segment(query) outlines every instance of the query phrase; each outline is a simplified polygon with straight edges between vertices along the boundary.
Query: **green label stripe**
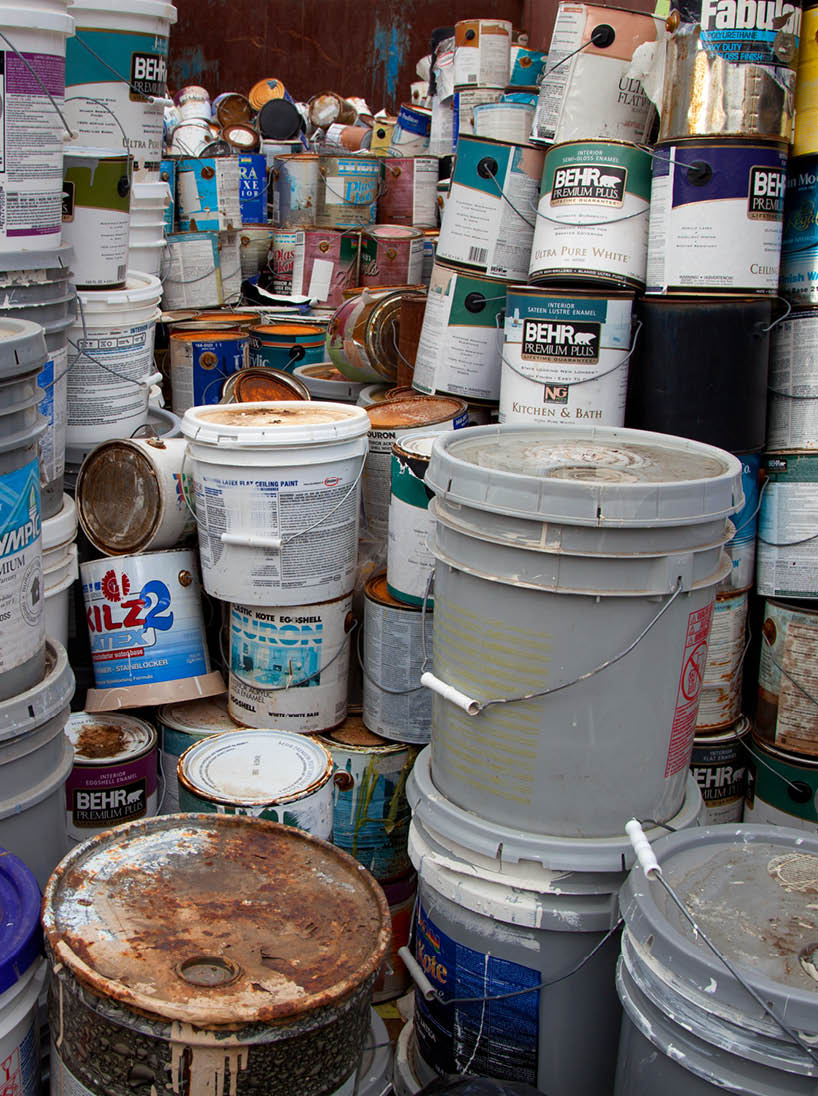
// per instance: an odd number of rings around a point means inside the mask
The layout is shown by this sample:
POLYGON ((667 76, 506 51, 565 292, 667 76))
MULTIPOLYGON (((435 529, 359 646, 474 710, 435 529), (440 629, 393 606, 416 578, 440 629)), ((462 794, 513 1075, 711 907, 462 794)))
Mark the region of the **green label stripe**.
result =
POLYGON ((752 796, 781 811, 811 822, 818 822, 818 812, 816 808, 816 794, 818 790, 818 768, 807 768, 761 752, 753 746, 750 764, 750 782, 748 788, 748 799, 752 796))
POLYGON ((765 461, 766 474, 772 483, 807 483, 814 484, 818 482, 818 454, 803 454, 799 455, 768 456, 765 461))
POLYGON ((391 489, 394 496, 408 505, 421 509, 428 509, 429 497, 423 479, 419 478, 405 462, 393 453, 391 467, 391 489))
POLYGON ((127 156, 114 159, 107 158, 98 160, 84 157, 82 162, 75 162, 67 165, 64 172, 64 180, 73 184, 73 208, 84 207, 117 211, 127 215, 130 209, 130 169, 127 156))
POLYGON ((557 169, 568 166, 598 166, 603 170, 607 167, 627 168, 626 193, 649 202, 650 198, 652 166, 650 153, 640 148, 626 145, 577 142, 553 148, 546 154, 541 193, 546 194, 552 190, 554 176, 557 169))

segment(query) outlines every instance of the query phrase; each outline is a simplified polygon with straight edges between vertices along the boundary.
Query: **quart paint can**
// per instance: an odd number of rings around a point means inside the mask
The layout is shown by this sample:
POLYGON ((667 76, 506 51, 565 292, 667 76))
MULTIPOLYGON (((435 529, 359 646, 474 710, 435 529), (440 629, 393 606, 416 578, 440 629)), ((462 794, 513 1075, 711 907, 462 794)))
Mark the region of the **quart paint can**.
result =
POLYGON ((308 389, 311 400, 338 402, 355 404, 363 387, 363 383, 349 380, 329 361, 317 364, 295 366, 292 376, 301 382, 308 389))
POLYGON ((389 154, 403 157, 427 155, 430 150, 431 110, 419 105, 404 103, 399 108, 398 116, 390 134, 389 154))
POLYGON ((506 284, 436 260, 432 271, 411 384, 421 392, 433 394, 439 391, 468 398, 495 401, 499 399, 502 344, 502 327, 506 301, 506 284))
POLYGON ((265 224, 243 224, 240 234, 240 253, 241 275, 244 280, 260 273, 267 263, 269 253, 273 243, 274 231, 273 227, 265 224))
MULTIPOLYGON (((427 594, 434 569, 434 561, 429 544, 433 521, 429 513, 430 491, 424 483, 435 433, 422 433, 400 438, 393 443, 391 462, 391 490, 388 519, 387 590, 390 596, 402 603, 421 606, 427 594)), ((427 602, 428 608, 433 608, 433 597, 429 594, 427 602)))
POLYGON ((298 364, 310 364, 324 361, 325 351, 325 334, 323 328, 312 324, 294 324, 279 323, 251 327, 249 335, 249 357, 251 364, 257 367, 265 366, 284 371, 291 371, 298 364))
POLYGON ((381 158, 366 153, 352 156, 320 156, 318 192, 314 223, 322 228, 357 228, 376 223, 377 201, 381 188, 383 163, 381 158))
POLYGON ((239 202, 242 225, 263 223, 267 221, 267 174, 266 159, 264 155, 250 152, 240 154, 237 158, 239 173, 239 202))
POLYGON ((499 422, 569 422, 590 421, 607 426, 624 425, 629 360, 631 355, 631 316, 634 294, 623 292, 587 292, 530 287, 510 287, 507 294, 499 398, 499 422))
POLYGON ((642 144, 649 140, 655 117, 655 110, 639 80, 628 75, 634 52, 644 43, 656 43, 661 33, 662 20, 652 14, 563 1, 558 8, 549 49, 546 70, 541 82, 531 139, 544 144, 579 141, 598 138, 642 144))
POLYGON ((272 220, 283 229, 314 224, 318 205, 319 171, 320 158, 315 154, 301 152, 276 157, 271 168, 270 181, 273 203, 272 220))
POLYGON ((534 283, 556 281, 578 283, 606 284, 639 289, 644 288, 647 257, 651 156, 645 149, 623 142, 595 140, 553 145, 546 156, 528 277, 534 283))
POLYGON ((742 822, 747 781, 748 755, 750 739, 750 720, 742 715, 732 726, 713 734, 697 733, 694 744, 691 762, 691 771, 699 787, 706 808, 702 823, 707 826, 742 822))
POLYGON ((754 584, 759 501, 761 458, 760 453, 742 453, 738 455, 742 463, 742 489, 744 497, 744 505, 731 519, 736 531, 733 537, 725 544, 725 550, 732 564, 731 572, 725 579, 719 589, 749 589, 754 584))
POLYGON ((416 156, 412 157, 387 157, 384 162, 383 188, 377 202, 377 223, 411 226, 422 228, 437 228, 437 205, 438 159, 433 156, 416 156))
POLYGON ((479 137, 493 139, 515 144, 528 145, 533 116, 533 108, 525 103, 500 101, 495 103, 486 103, 475 106, 473 112, 473 124, 474 134, 479 137))
POLYGON ((328 229, 307 228, 293 231, 275 231, 269 264, 273 272, 275 292, 296 296, 301 295, 309 296, 318 306, 337 308, 343 304, 343 291, 358 286, 360 235, 356 232, 328 229))
POLYGON ((387 740, 367 729, 359 716, 351 716, 331 733, 318 737, 318 741, 327 749, 333 759, 333 843, 363 864, 382 885, 410 873, 412 868, 407 849, 410 813, 406 792, 406 782, 418 752, 416 747, 387 740))
POLYGON ((653 158, 647 279, 647 293, 690 292, 702 293, 723 292, 778 294, 787 159, 785 145, 727 139, 686 141, 682 144, 659 144, 653 158))
POLYGON ((419 607, 402 604, 388 593, 385 573, 379 573, 366 582, 364 602, 363 699, 363 722, 369 730, 389 740, 421 746, 430 740, 432 721, 432 703, 429 691, 419 686, 424 659, 424 633, 427 652, 432 648, 433 616, 428 607, 424 615, 419 607))
POLYGON ((505 280, 526 280, 534 231, 533 207, 536 203, 543 170, 543 154, 541 150, 465 135, 458 140, 456 160, 437 246, 437 257, 489 277, 505 280))
POLYGON ((747 778, 744 808, 744 820, 749 823, 778 826, 818 833, 818 759, 792 754, 753 734, 748 745, 747 778))
MULTIPOLYGON (((474 135, 474 113, 478 106, 498 102, 503 98, 504 90, 502 86, 471 86, 458 88, 452 98, 453 108, 452 128, 453 145, 456 152, 456 145, 461 135, 474 135)), ((504 137, 500 140, 508 140, 504 137)))
POLYGON ((373 989, 373 1002, 392 1000, 405 994, 412 984, 412 980, 401 957, 398 953, 400 948, 410 945, 414 912, 417 892, 417 874, 412 869, 406 877, 392 882, 386 882, 382 885, 389 907, 392 935, 390 947, 373 989))
POLYGON ((44 607, 46 636, 57 640, 63 647, 67 647, 69 636, 69 613, 72 585, 79 577, 76 539, 77 531, 77 515, 74 500, 66 493, 63 497, 63 506, 57 514, 42 521, 43 577, 44 607))
POLYGON ((818 305, 818 226, 814 212, 818 204, 818 155, 806 155, 792 158, 788 165, 786 191, 784 205, 784 223, 781 253, 781 270, 780 285, 781 293, 798 307, 805 308, 818 305))
POLYGON ((697 733, 718 730, 734 724, 741 714, 742 688, 742 673, 747 637, 748 595, 746 591, 721 591, 717 592, 708 644, 696 723, 697 733))
POLYGON ((662 823, 680 808, 692 746, 716 588, 730 570, 721 546, 733 532, 725 519, 742 505, 740 461, 722 450, 666 435, 594 426, 524 425, 475 427, 436 438, 425 483, 434 491, 435 629, 429 690, 434 692, 433 779, 442 796, 487 820, 554 837, 601 837, 618 831, 627 812, 662 823), (615 673, 584 675, 616 658, 615 673), (577 797, 579 786, 605 788, 604 794, 577 797), (650 640, 628 647, 650 625, 650 640), (563 685, 546 697, 515 700, 563 685), (604 742, 599 737, 600 720, 607 727, 604 742))
POLYGON ((225 691, 221 675, 210 671, 195 558, 191 550, 173 550, 89 561, 80 566, 95 684, 86 697, 86 710, 98 712, 212 695, 225 691))
POLYGON ((118 289, 125 285, 127 267, 130 219, 132 159, 127 152, 67 145, 65 150, 63 176, 62 239, 73 248, 72 279, 78 289, 118 289))
POLYGON ((45 931, 52 978, 49 1007, 53 1034, 51 1072, 54 1087, 102 1096, 105 1085, 128 1091, 130 1077, 150 1075, 154 1082, 221 1093, 229 1087, 284 1091, 296 1075, 300 1096, 331 1092, 348 1081, 351 1095, 370 1029, 370 991, 388 946, 389 922, 387 903, 372 877, 343 852, 301 831, 248 818, 211 815, 203 817, 163 817, 129 824, 74 849, 50 883, 46 896, 45 931), (220 881, 220 897, 203 908, 201 890, 204 876, 220 881), (312 919, 328 892, 334 896, 332 917, 312 919), (175 955, 155 960, 169 938, 185 940, 175 955), (270 931, 280 942, 289 939, 287 957, 272 954, 270 931), (105 1047, 115 1042, 119 1048, 101 1081, 105 1047), (103 942, 116 938, 116 958, 105 958, 103 942), (359 929, 339 939, 338 925, 354 925, 359 929), (63 1040, 57 1040, 61 1000, 65 1026, 63 1040), (173 900, 167 902, 169 877, 174 879, 173 900), (297 968, 299 985, 290 981, 297 968))
POLYGON ((42 936, 39 923, 40 889, 28 866, 22 860, 3 849, 0 871, 0 889, 3 895, 4 919, 4 940, 0 958, 0 1053, 5 1075, 4 1080, 10 1093, 30 1094, 40 1091, 40 1020, 38 999, 45 987, 46 964, 42 954, 42 936))
POLYGON ((810 451, 769 453, 762 459, 765 482, 759 518, 756 579, 757 593, 768 597, 807 598, 818 596, 818 543, 814 536, 818 531, 818 502, 815 491, 815 484, 818 477, 818 453, 810 451))
POLYGON ((182 421, 195 486, 200 548, 205 589, 220 600, 255 606, 312 604, 342 596, 355 585, 361 474, 366 453, 369 418, 363 409, 340 403, 269 403, 190 409, 182 421))
POLYGON ((231 605, 229 615, 230 676, 229 681, 229 712, 234 719, 248 726, 261 728, 274 727, 299 733, 324 732, 344 721, 347 714, 347 689, 350 653, 350 634, 353 630, 352 597, 351 593, 329 601, 285 608, 231 605))
POLYGON ((420 284, 422 275, 424 254, 424 238, 422 229, 399 225, 377 224, 366 229, 361 233, 359 282, 363 286, 387 286, 420 284))
POLYGON ((64 730, 74 750, 73 768, 65 786, 66 828, 70 841, 79 842, 121 823, 156 815, 158 804, 158 758, 156 729, 143 720, 129 715, 105 713, 101 715, 79 712, 71 715, 64 730))
POLYGON ((218 403, 225 381, 248 363, 250 342, 248 335, 240 331, 203 330, 199 331, 173 331, 170 335, 170 375, 173 413, 182 416, 190 407, 218 403))
POLYGON ((769 404, 767 434, 767 446, 770 451, 818 449, 818 366, 815 361, 818 348, 818 310, 794 311, 780 320, 773 329, 769 379, 769 404))
POLYGON ((238 229, 242 223, 240 196, 240 166, 238 156, 181 158, 177 166, 177 215, 180 232, 222 231, 238 229))
POLYGON ((764 608, 755 728, 757 734, 765 743, 790 753, 818 757, 818 709, 808 694, 813 692, 815 642, 818 637, 818 614, 809 602, 792 602, 767 598, 764 608))
POLYGON ((485 18, 461 20, 455 24, 454 81, 455 86, 507 84, 509 79, 512 26, 509 21, 485 18))
POLYGON ((192 745, 181 755, 177 767, 180 806, 182 811, 251 816, 295 827, 329 841, 332 834, 332 759, 328 751, 312 737, 279 730, 242 729, 211 736, 192 745))
POLYGON ((161 813, 171 814, 180 812, 177 773, 178 761, 182 754, 191 746, 202 739, 221 733, 237 729, 240 725, 228 714, 226 697, 215 696, 210 698, 173 703, 159 707, 156 711, 156 724, 161 749, 160 758, 164 786, 161 813))
POLYGON ((304 384, 292 374, 264 366, 260 367, 250 366, 241 369, 228 378, 223 387, 220 403, 225 404, 248 403, 284 400, 310 400, 310 393, 304 384))

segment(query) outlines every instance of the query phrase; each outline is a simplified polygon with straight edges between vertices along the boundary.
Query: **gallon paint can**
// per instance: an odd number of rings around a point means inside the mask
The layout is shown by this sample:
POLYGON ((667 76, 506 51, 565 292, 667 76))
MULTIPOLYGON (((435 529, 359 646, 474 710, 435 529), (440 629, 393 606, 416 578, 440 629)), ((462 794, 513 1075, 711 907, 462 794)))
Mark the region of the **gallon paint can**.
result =
POLYGON ((307 228, 297 231, 275 231, 269 264, 273 272, 275 292, 294 296, 307 295, 319 306, 337 308, 343 304, 343 291, 358 286, 358 276, 360 237, 357 232, 307 228))
POLYGON ((516 41, 511 47, 510 58, 510 71, 508 92, 513 93, 515 89, 533 89, 538 87, 546 69, 548 56, 546 52, 538 49, 527 48, 516 41))
POLYGON ((171 814, 180 812, 177 773, 178 759, 188 748, 204 738, 236 729, 239 725, 228 714, 226 697, 215 696, 210 698, 179 702, 162 706, 156 710, 156 724, 161 748, 160 759, 164 786, 161 813, 171 814))
POLYGON ((380 573, 367 580, 364 599, 363 702, 363 722, 369 730, 389 740, 421 746, 429 741, 432 727, 432 705, 429 691, 419 686, 424 658, 424 632, 427 651, 432 647, 433 620, 431 611, 422 612, 418 607, 405 605, 393 598, 388 592, 385 573, 380 573))
POLYGON ((274 231, 273 227, 266 224, 243 224, 240 234, 240 251, 241 273, 242 279, 246 279, 260 273, 267 263, 269 253, 273 243, 274 231))
POLYGON ((687 292, 704 293, 718 292, 778 294, 787 161, 786 146, 727 139, 723 140, 699 140, 657 146, 653 161, 648 252, 647 293, 687 292))
POLYGON ((368 730, 359 716, 350 716, 339 728, 317 739, 329 752, 333 761, 333 843, 363 864, 382 885, 401 878, 413 870, 407 849, 410 813, 406 792, 406 782, 418 752, 416 747, 388 741, 368 730))
POLYGON ((203 154, 212 143, 214 139, 214 133, 211 123, 201 119, 191 119, 182 121, 174 127, 170 145, 170 154, 177 158, 188 157, 197 157, 203 154))
POLYGON ((619 286, 640 289, 644 287, 647 258, 651 157, 645 149, 623 142, 595 140, 554 145, 547 152, 528 275, 532 282, 566 281, 619 286))
MULTIPOLYGON (((260 139, 258 131, 250 123, 235 123, 222 127, 221 139, 227 142, 232 153, 247 155, 252 154, 257 151, 260 145, 260 139)), ((264 209, 266 213, 266 157, 262 157, 265 184, 262 193, 264 197, 264 209)))
POLYGON ((351 593, 330 601, 282 609, 231 604, 229 614, 229 647, 230 651, 229 712, 234 719, 248 726, 261 728, 274 727, 299 733, 309 733, 325 731, 343 722, 347 714, 347 691, 350 651, 350 634, 354 626, 351 593))
POLYGON ((499 398, 499 418, 503 423, 592 421, 607 426, 624 425, 629 362, 631 355, 631 315, 634 295, 624 292, 587 292, 530 287, 510 287, 507 294, 499 398))
POLYGON ((818 613, 809 602, 791 602, 775 599, 767 599, 764 608, 755 731, 764 742, 790 753, 818 757, 818 709, 808 693, 813 693, 814 653, 818 636, 818 613))
POLYGON ((781 257, 781 293, 800 308, 818 305, 818 226, 816 222, 815 211, 818 206, 818 155, 804 155, 790 160, 788 165, 784 212, 784 224, 781 257))
POLYGON ((419 284, 422 276, 424 249, 424 238, 422 229, 398 225, 378 224, 364 230, 361 236, 359 281, 362 286, 387 286, 419 284))
POLYGON ((292 373, 293 378, 299 380, 308 389, 311 400, 349 403, 355 404, 363 387, 363 383, 350 380, 343 375, 330 361, 317 364, 296 366, 292 373))
POLYGON ((247 151, 237 156, 239 175, 239 202, 242 225, 264 223, 267 219, 267 174, 266 159, 264 155, 247 151))
MULTIPOLYGON (((401 957, 398 953, 400 948, 410 945, 413 918, 417 892, 417 875, 412 869, 407 876, 392 883, 386 882, 382 885, 389 907, 392 935, 389 951, 375 984, 373 991, 373 1002, 387 1001, 402 996, 412 987, 412 980, 401 957)), ((407 852, 407 862, 410 863, 407 852)))
POLYGON ((292 374, 264 366, 258 367, 251 366, 240 370, 227 379, 223 387, 220 403, 228 404, 286 400, 310 400, 310 394, 306 387, 292 374))
POLYGON ((399 108, 397 120, 391 131, 389 154, 404 157, 430 154, 431 116, 431 110, 419 105, 404 103, 399 108))
POLYGON ((818 596, 818 543, 814 536, 818 531, 818 502, 815 491, 815 484, 818 477, 818 453, 811 451, 766 454, 763 460, 765 483, 759 519, 756 579, 757 593, 768 597, 807 598, 818 596))
POLYGON ((455 24, 454 86, 482 85, 489 84, 505 85, 509 81, 512 26, 509 21, 485 18, 461 20, 455 24))
MULTIPOLYGON (((391 491, 388 519, 387 588, 391 597, 404 604, 421 605, 427 593, 434 568, 434 560, 429 545, 433 522, 428 510, 431 493, 424 483, 435 433, 420 433, 406 437, 402 436, 393 443, 391 461, 391 491)), ((429 595, 427 603, 429 608, 433 608, 433 598, 429 595)))
POLYGON ((437 248, 437 257, 489 277, 504 280, 526 280, 534 231, 533 207, 536 203, 543 170, 544 155, 541 150, 465 135, 458 140, 456 159, 437 248))
POLYGON ((321 156, 319 167, 318 197, 314 224, 324 228, 356 228, 375 223, 383 170, 381 158, 367 154, 350 156, 321 156))
POLYGON ((273 221, 282 228, 288 228, 314 224, 318 205, 319 171, 320 158, 315 154, 302 152, 276 157, 271 170, 271 185, 273 193, 273 221))
POLYGON ((745 296, 674 294, 670 296, 644 297, 636 304, 636 316, 641 325, 630 364, 626 423, 631 427, 673 433, 739 453, 762 448, 766 437, 768 369, 773 312, 770 298, 745 296), (675 348, 670 358, 666 357, 669 347, 675 348))
POLYGON ((691 762, 691 771, 700 789, 706 810, 701 823, 706 826, 742 822, 747 775, 750 722, 747 717, 743 716, 731 726, 714 734, 696 733, 691 762))
POLYGON ((194 554, 187 549, 101 559, 81 564, 80 568, 96 688, 89 690, 85 703, 88 711, 106 711, 213 695, 225 691, 220 673, 211 673, 202 617, 201 597, 194 554))
POLYGON ((739 590, 750 588, 754 583, 758 519, 761 457, 759 453, 743 453, 737 454, 742 463, 742 489, 744 496, 744 506, 732 518, 736 533, 724 546, 732 565, 731 571, 722 584, 720 590, 728 589, 739 590))
POLYGON ((521 145, 528 145, 533 116, 533 108, 525 103, 503 101, 493 103, 486 103, 475 106, 473 112, 473 128, 475 136, 521 145))
POLYGON ((439 160, 433 156, 418 156, 414 157, 389 157, 385 159, 383 188, 377 203, 377 223, 411 226, 422 228, 435 228, 437 224, 437 189, 439 160))
POLYGON ((242 221, 240 201, 240 170, 238 156, 181 158, 177 166, 177 214, 180 232, 222 231, 240 228, 242 221))
POLYGON ((195 485, 200 549, 205 590, 221 600, 256 606, 313 604, 345 595, 354 585, 357 559, 358 520, 362 466, 366 454, 369 419, 364 409, 341 404, 277 403, 265 402, 234 407, 196 408, 187 411, 182 423, 195 485))
POLYGON ((439 791, 454 803, 488 820, 551 836, 602 837, 619 831, 625 814, 664 822, 681 807, 692 745, 716 588, 730 569, 721 547, 733 531, 725 519, 742 505, 740 461, 722 450, 666 435, 601 427, 505 425, 474 428, 436 438, 425 483, 436 493, 429 507, 435 522, 435 632, 429 690, 435 692, 432 772, 439 791), (615 672, 586 674, 616 658, 615 672), (577 791, 591 786, 606 791, 588 798, 577 791), (570 684, 550 696, 515 700, 570 684), (650 640, 628 647, 650 625, 650 640), (480 665, 479 681, 470 668, 480 665))
POLYGON ((58 1091, 81 1090, 101 1096, 105 1085, 128 1091, 130 1076, 167 1077, 180 1091, 197 1086, 218 1094, 224 1085, 284 1093, 296 1076, 299 1096, 314 1096, 334 1090, 350 1079, 349 1094, 368 1041, 372 984, 388 947, 389 917, 385 899, 372 878, 340 850, 295 829, 248 818, 211 815, 203 817, 164 817, 129 824, 74 849, 47 889, 45 921, 47 956, 51 965, 50 1019, 56 1037, 62 1000, 65 1037, 52 1043, 51 1078, 58 1091), (203 876, 220 880, 220 897, 203 909, 201 889, 203 876), (179 953, 158 966, 155 957, 169 938, 185 939, 179 953), (287 959, 271 955, 271 928, 279 941, 289 938, 287 959), (332 894, 333 916, 311 920, 328 893, 332 894), (294 966, 310 987, 306 990, 278 970, 294 966), (101 941, 116 938, 115 959, 105 958, 101 941), (121 1048, 107 1067, 106 1044, 121 1048), (354 925, 358 929, 339 938, 338 925, 354 925), (167 902, 168 877, 173 879, 173 902, 167 902), (270 984, 278 986, 271 1003, 270 984))
POLYGON ((746 643, 746 629, 748 613, 748 592, 719 591, 715 602, 702 683, 697 720, 697 733, 718 730, 734 724, 741 714, 742 686, 742 674, 746 643))
MULTIPOLYGON (((474 113, 478 106, 498 102, 503 98, 504 90, 502 86, 471 86, 458 88, 452 98, 453 108, 453 117, 452 121, 454 150, 461 135, 474 135, 475 131, 474 120, 474 113)), ((505 136, 500 140, 509 140, 505 136)))
POLYGON ((816 352, 818 348, 818 311, 811 310, 792 313, 779 321, 773 330, 770 360, 767 448, 773 451, 818 449, 818 368, 816 364, 816 352))
POLYGON ((191 407, 218 403, 226 380, 249 363, 249 336, 240 331, 203 330, 199 331, 172 331, 169 338, 172 411, 181 416, 191 407))
POLYGON ((224 92, 214 98, 212 104, 212 115, 222 127, 236 124, 251 123, 254 113, 254 109, 247 97, 237 92, 224 92))
POLYGON ((749 823, 784 827, 818 833, 818 759, 805 757, 790 753, 753 734, 748 747, 746 796, 744 806, 744 820, 749 823))
POLYGON ((73 768, 66 784, 66 828, 70 842, 78 843, 121 823, 156 815, 158 805, 157 752, 157 733, 151 725, 133 716, 107 713, 101 715, 79 712, 69 716, 65 732, 74 750, 73 768))
POLYGON ((251 327, 249 334, 249 362, 256 367, 268 367, 289 372, 298 364, 311 364, 323 361, 325 356, 325 333, 323 328, 315 324, 278 323, 251 327))
POLYGON ((425 1085, 420 1078, 414 1060, 414 1047, 415 1041, 413 1020, 409 1020, 402 1028, 395 1047, 395 1056, 392 1080, 394 1096, 416 1096, 425 1085))
POLYGON ((46 965, 42 955, 42 936, 39 924, 40 889, 28 866, 12 853, 1 850, 0 889, 3 895, 4 919, 4 940, 0 958, 0 1051, 5 1085, 9 1093, 32 1094, 40 1091, 40 1020, 38 1000, 45 986, 46 965))
POLYGON ((328 751, 311 737, 278 730, 237 729, 209 737, 190 746, 180 757, 177 768, 180 806, 182 811, 245 815, 293 826, 329 841, 332 833, 332 760, 328 751))
POLYGON ((161 160, 159 179, 168 185, 170 197, 169 203, 165 209, 164 221, 166 233, 173 233, 175 226, 176 198, 176 182, 178 161, 175 157, 161 160))
POLYGON ((818 112, 815 95, 818 78, 818 47, 815 36, 818 29, 818 12, 812 4, 807 4, 803 13, 795 85, 795 123, 792 141, 792 154, 797 157, 818 152, 818 112))
POLYGON ((531 139, 542 144, 599 138, 643 144, 649 140, 656 111, 639 80, 628 75, 634 53, 642 44, 655 44, 660 37, 662 21, 654 15, 594 5, 563 2, 558 7, 545 72, 540 87, 531 139))
POLYGON ((132 160, 127 152, 67 145, 64 156, 62 223, 62 240, 73 248, 72 279, 79 289, 118 289, 125 285, 128 253, 131 195, 132 160))
POLYGON ((397 377, 399 360, 398 355, 399 326, 402 304, 407 296, 423 296, 422 288, 417 286, 396 287, 363 287, 360 292, 348 294, 347 299, 331 318, 328 326, 326 347, 330 358, 344 375, 355 381, 377 381, 388 380, 392 386, 397 377))
POLYGON ((44 607, 46 636, 55 639, 65 647, 68 645, 69 627, 69 611, 72 584, 79 578, 76 538, 77 530, 77 515, 74 500, 66 493, 63 497, 63 506, 58 513, 42 522, 43 573, 44 607))

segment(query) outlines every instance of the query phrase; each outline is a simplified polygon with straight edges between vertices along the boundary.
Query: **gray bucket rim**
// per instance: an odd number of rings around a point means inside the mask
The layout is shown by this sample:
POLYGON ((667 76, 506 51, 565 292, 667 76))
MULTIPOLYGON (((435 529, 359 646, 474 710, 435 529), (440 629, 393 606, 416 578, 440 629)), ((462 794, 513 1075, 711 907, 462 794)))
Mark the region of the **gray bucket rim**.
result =
POLYGON ((62 763, 51 772, 33 789, 16 799, 5 801, 0 806, 0 821, 9 817, 21 815, 27 810, 36 806, 49 797, 56 791, 60 791, 73 768, 74 760, 74 750, 68 743, 68 748, 64 751, 62 763))
POLYGON ((47 722, 63 709, 68 709, 74 692, 75 680, 65 648, 56 640, 49 637, 46 641, 46 672, 43 680, 26 691, 0 703, 0 741, 4 741, 27 731, 32 727, 47 722))
MULTIPOLYGON (((0 438, 0 454, 8 453, 16 449, 26 448, 35 446, 42 435, 47 430, 49 425, 47 421, 42 415, 38 415, 38 421, 29 428, 6 437, 0 438)), ((41 395, 29 405, 36 408, 42 398, 41 395)), ((2 716, 0 716, 0 727, 2 727, 2 716)))
POLYGON ((30 371, 38 374, 48 357, 44 331, 40 325, 29 320, 3 315, 0 319, 0 325, 5 325, 11 328, 8 337, 0 337, 0 381, 12 380, 30 371))
POLYGON ((60 271, 60 278, 63 271, 70 276, 70 269, 73 258, 73 248, 70 244, 64 243, 54 250, 38 249, 5 252, 0 254, 0 281, 3 274, 10 272, 23 272, 33 270, 51 270, 60 271))

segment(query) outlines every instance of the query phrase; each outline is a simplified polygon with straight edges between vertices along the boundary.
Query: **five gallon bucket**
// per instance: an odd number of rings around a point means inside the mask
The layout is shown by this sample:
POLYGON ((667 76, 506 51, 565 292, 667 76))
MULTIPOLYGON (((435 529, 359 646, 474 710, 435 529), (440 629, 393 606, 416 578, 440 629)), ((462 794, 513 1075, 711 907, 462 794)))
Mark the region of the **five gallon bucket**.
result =
POLYGON ((46 634, 67 647, 68 640, 70 591, 74 581, 79 577, 76 539, 77 527, 77 514, 74 500, 65 493, 61 510, 55 516, 42 520, 43 578, 46 634))
POLYGON ((79 289, 118 289, 125 285, 127 267, 131 192, 131 159, 126 151, 74 146, 66 146, 64 159, 63 238, 73 248, 72 276, 79 289))

